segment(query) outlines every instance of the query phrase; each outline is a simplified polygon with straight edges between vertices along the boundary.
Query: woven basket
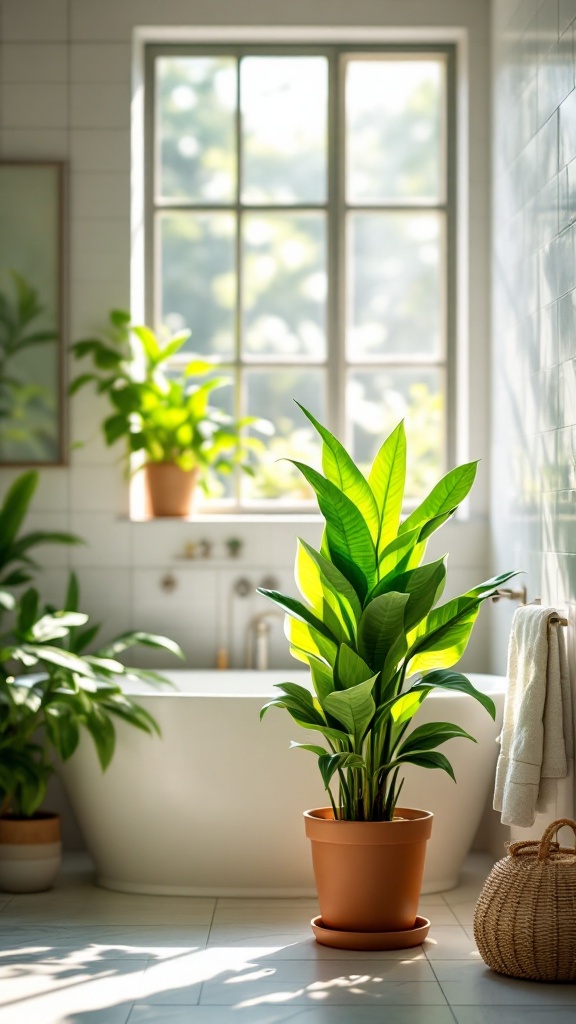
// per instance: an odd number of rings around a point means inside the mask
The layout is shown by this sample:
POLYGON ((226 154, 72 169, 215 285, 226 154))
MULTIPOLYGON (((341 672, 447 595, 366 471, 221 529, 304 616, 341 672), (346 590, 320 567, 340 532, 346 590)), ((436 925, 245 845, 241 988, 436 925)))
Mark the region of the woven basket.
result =
POLYGON ((576 849, 561 847, 553 838, 562 826, 570 826, 576 834, 576 822, 569 819, 560 819, 553 822, 545 831, 540 841, 522 841, 509 844, 507 856, 495 864, 484 885, 476 906, 474 920, 474 934, 480 954, 487 965, 496 972, 514 977, 547 982, 567 982, 576 980, 576 849))

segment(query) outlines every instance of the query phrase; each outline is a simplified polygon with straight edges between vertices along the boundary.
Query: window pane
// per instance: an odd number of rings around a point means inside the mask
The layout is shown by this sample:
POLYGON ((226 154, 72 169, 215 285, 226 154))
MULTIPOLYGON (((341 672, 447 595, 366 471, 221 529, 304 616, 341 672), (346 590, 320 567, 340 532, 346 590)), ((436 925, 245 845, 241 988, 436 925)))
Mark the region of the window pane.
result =
POLYGON ((245 215, 243 222, 243 352, 248 357, 291 359, 321 359, 325 357, 326 345, 325 325, 326 315, 326 261, 325 218, 323 214, 282 213, 271 215, 245 215))
POLYGON ((401 419, 405 419, 408 453, 406 500, 418 501, 435 485, 444 471, 444 387, 443 374, 438 369, 416 369, 355 371, 350 373, 347 384, 347 415, 351 428, 353 454, 363 469, 367 471, 384 440, 401 419))
POLYGON ((255 479, 243 478, 243 493, 247 501, 274 499, 275 504, 296 504, 313 499, 313 492, 297 469, 287 462, 276 460, 296 459, 320 469, 320 447, 318 435, 294 401, 295 398, 323 423, 326 417, 324 375, 320 370, 281 369, 272 371, 258 370, 245 372, 244 383, 248 414, 264 418, 272 422, 276 433, 265 441, 266 450, 255 479))
POLYGON ((235 195, 237 166, 235 125, 237 98, 236 60, 223 57, 166 57, 157 60, 157 134, 160 166, 157 193, 160 197, 173 199, 177 198, 213 204, 231 201, 235 195))
POLYGON ((232 214, 184 213, 160 215, 159 226, 161 305, 160 320, 174 331, 187 328, 193 332, 186 345, 187 350, 210 356, 231 357, 235 347, 235 218, 232 214))
POLYGON ((347 177, 347 197, 353 203, 404 201, 441 201, 443 197, 443 121, 445 78, 443 60, 384 59, 352 60, 348 65, 346 77, 347 177))
POLYGON ((247 203, 304 203, 325 201, 326 193, 327 85, 327 60, 322 57, 248 57, 241 61, 241 101, 243 133, 242 200, 247 203))
POLYGON ((435 212, 403 213, 397 212, 352 214, 348 220, 348 270, 349 280, 347 350, 350 360, 390 355, 435 356, 441 354, 443 342, 444 273, 441 261, 443 245, 443 215, 435 212))

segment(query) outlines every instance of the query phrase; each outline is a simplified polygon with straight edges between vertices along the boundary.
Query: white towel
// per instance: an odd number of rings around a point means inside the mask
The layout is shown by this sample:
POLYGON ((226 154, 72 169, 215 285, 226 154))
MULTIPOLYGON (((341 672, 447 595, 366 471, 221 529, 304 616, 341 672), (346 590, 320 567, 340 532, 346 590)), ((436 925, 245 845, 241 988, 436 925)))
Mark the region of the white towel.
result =
POLYGON ((512 624, 508 656, 508 688, 505 703, 500 755, 497 767, 493 808, 501 812, 502 824, 529 827, 534 823, 537 810, 541 811, 556 804, 558 780, 565 778, 573 767, 574 748, 572 698, 568 674, 562 627, 549 624, 550 617, 557 613, 555 609, 532 605, 517 609, 512 624))

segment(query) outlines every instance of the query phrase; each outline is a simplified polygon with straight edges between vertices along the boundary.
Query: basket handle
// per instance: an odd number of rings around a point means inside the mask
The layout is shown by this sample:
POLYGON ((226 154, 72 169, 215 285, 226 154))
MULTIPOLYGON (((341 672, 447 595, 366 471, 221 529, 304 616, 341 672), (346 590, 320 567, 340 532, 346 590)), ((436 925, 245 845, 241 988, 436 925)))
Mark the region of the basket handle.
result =
POLYGON ((560 828, 564 826, 571 827, 575 835, 575 845, 574 852, 576 856, 576 821, 566 818, 562 818, 551 823, 546 829, 542 836, 539 847, 538 854, 538 861, 546 860, 549 855, 552 837, 557 834, 560 828))

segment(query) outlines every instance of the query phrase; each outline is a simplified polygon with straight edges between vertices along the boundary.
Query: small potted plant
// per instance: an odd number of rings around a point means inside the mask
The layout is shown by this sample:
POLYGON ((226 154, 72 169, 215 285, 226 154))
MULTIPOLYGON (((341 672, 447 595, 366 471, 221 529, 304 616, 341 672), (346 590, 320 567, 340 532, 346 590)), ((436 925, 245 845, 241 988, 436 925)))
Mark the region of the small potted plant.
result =
POLYGON ((228 383, 227 378, 215 375, 215 365, 193 356, 178 374, 165 365, 181 350, 190 335, 189 331, 180 332, 164 343, 148 326, 130 325, 130 314, 114 309, 110 315, 110 326, 103 336, 82 339, 71 346, 77 359, 92 358, 93 370, 75 377, 69 390, 72 394, 92 382, 99 393, 107 395, 113 410, 101 425, 107 446, 124 439, 128 463, 133 456, 141 456, 152 516, 185 516, 190 513, 197 482, 209 494, 218 489, 218 476, 229 474, 236 466, 251 476, 262 441, 245 433, 248 426, 263 428, 263 422, 251 417, 235 420, 221 409, 210 405, 211 392, 228 383))
POLYGON ((82 727, 92 736, 103 771, 111 761, 115 743, 114 716, 150 733, 159 731, 151 715, 122 692, 121 679, 136 676, 152 682, 162 680, 156 673, 124 666, 117 656, 137 643, 168 650, 181 656, 180 648, 166 637, 134 632, 121 635, 91 655, 87 651, 94 643, 99 628, 88 624, 88 616, 78 610, 79 594, 76 576, 71 575, 63 610, 42 606, 37 589, 29 586, 18 599, 10 588, 29 581, 30 551, 37 544, 52 541, 72 542, 75 538, 67 534, 19 533, 38 475, 30 471, 19 478, 8 492, 0 513, 0 889, 16 892, 40 891, 51 886, 59 867, 61 850, 59 816, 42 809, 48 781, 55 769, 54 754, 66 761, 76 749, 82 727))
POLYGON ((406 471, 406 440, 402 422, 385 440, 366 479, 339 441, 303 409, 322 439, 323 475, 309 466, 295 463, 315 492, 326 525, 320 551, 299 539, 295 573, 302 601, 275 591, 259 590, 287 613, 286 630, 292 655, 310 666, 311 689, 289 682, 278 685, 281 694, 262 708, 261 716, 271 707, 285 708, 299 725, 320 734, 325 744, 294 744, 315 753, 330 805, 305 812, 321 913, 312 925, 318 942, 343 948, 402 948, 421 943, 430 923, 417 915, 427 841, 433 818, 428 810, 399 807, 403 766, 410 763, 455 775, 449 761, 437 748, 451 738, 474 739, 459 726, 440 721, 412 728, 412 720, 426 696, 437 686, 475 697, 494 718, 494 703, 453 668, 464 652, 481 604, 515 573, 506 572, 439 606, 446 578, 446 556, 422 565, 428 537, 452 516, 474 482, 476 462, 460 466, 450 471, 403 521, 401 517, 406 471))

